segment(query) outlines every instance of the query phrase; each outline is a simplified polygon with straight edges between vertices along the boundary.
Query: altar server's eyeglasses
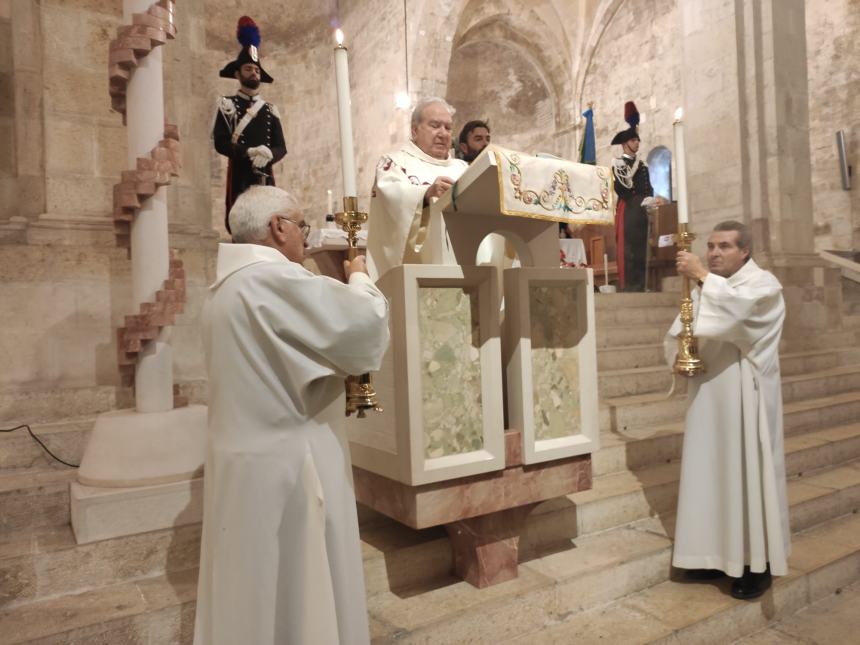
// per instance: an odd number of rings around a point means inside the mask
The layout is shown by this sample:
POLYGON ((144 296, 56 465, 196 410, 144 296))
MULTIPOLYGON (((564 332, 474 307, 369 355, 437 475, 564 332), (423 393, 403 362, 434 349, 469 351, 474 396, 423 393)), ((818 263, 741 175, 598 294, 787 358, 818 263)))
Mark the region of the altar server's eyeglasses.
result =
POLYGON ((298 223, 292 220, 287 217, 281 216, 280 219, 287 221, 291 223, 299 228, 305 241, 309 238, 309 236, 311 229, 311 225, 304 221, 298 223))

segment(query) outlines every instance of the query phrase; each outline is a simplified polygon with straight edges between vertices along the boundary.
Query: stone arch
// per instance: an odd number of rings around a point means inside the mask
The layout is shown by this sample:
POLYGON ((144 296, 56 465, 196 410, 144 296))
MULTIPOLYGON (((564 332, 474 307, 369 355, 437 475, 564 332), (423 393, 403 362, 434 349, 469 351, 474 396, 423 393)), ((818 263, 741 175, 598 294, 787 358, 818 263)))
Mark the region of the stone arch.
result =
MULTIPOLYGON (((523 109, 530 98, 545 103, 541 108, 542 126, 516 142, 538 144, 543 139, 551 141, 558 130, 569 125, 574 84, 569 62, 567 36, 560 17, 553 3, 547 0, 526 7, 506 0, 460 0, 452 2, 422 3, 417 27, 409 32, 417 36, 434 28, 441 37, 435 40, 418 38, 411 54, 410 74, 413 88, 422 95, 433 94, 450 97, 455 106, 464 102, 451 82, 466 82, 469 74, 452 69, 459 61, 484 59, 490 62, 501 57, 512 71, 515 85, 520 85, 523 109)), ((501 65, 496 69, 502 77, 505 71, 501 65)), ((561 150, 551 150, 565 155, 567 145, 561 150)), ((508 97, 515 106, 519 97, 508 97)), ((496 119, 498 125, 505 119, 496 119)))
POLYGON ((625 0, 602 0, 595 12, 588 37, 583 41, 580 52, 580 64, 577 70, 575 81, 576 110, 581 113, 584 103, 583 92, 588 72, 594 55, 608 27, 625 0))

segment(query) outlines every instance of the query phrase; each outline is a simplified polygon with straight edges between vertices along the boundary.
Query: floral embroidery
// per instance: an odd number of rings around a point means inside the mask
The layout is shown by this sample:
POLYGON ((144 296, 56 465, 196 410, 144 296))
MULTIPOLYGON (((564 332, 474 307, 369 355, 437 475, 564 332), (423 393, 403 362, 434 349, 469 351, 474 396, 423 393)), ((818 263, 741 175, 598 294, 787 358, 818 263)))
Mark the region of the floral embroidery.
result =
POLYGON ((604 167, 596 167, 597 175, 601 181, 600 200, 593 198, 587 199, 579 195, 575 195, 570 185, 570 179, 568 173, 562 169, 557 170, 553 175, 549 186, 540 192, 522 188, 522 178, 519 155, 515 153, 510 155, 508 159, 511 183, 514 189, 514 197, 527 205, 532 205, 536 204, 548 211, 560 211, 573 214, 581 214, 588 211, 605 210, 609 208, 610 200, 610 176, 604 167))

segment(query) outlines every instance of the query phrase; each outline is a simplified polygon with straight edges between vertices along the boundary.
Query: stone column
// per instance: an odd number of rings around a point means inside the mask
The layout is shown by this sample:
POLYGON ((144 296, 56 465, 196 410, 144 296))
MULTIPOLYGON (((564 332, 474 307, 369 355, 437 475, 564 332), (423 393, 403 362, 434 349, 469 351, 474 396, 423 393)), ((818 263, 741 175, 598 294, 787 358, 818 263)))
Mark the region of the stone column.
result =
POLYGON ((773 272, 782 283, 787 309, 785 337, 805 338, 811 330, 832 332, 841 329, 839 273, 823 266, 814 249, 804 0, 683 0, 679 5, 683 43, 682 73, 687 127, 688 177, 692 229, 699 237, 693 249, 703 253, 707 234, 716 222, 735 218, 752 226, 754 237, 754 258, 773 272))
MULTIPOLYGON (((157 292, 168 278, 169 266, 168 220, 166 196, 166 186, 160 186, 153 196, 142 202, 141 207, 131 226, 131 249, 134 310, 139 311, 141 303, 155 302, 157 292)), ((130 79, 127 90, 126 111, 129 168, 135 168, 137 157, 147 157, 163 137, 165 128, 163 78, 162 47, 155 47, 143 58, 130 79)), ((159 412, 173 409, 173 360, 170 342, 170 326, 161 327, 158 338, 148 343, 140 354, 135 370, 135 389, 136 407, 139 412, 159 412)), ((131 25, 133 13, 145 13, 151 4, 152 0, 124 0, 124 22, 131 25)))
POLYGON ((687 0, 679 3, 684 60, 683 70, 685 119, 687 123, 689 179, 692 229, 700 236, 696 248, 703 248, 703 236, 720 220, 735 218, 753 226, 759 251, 771 257, 813 252, 813 226, 808 132, 809 128, 804 1, 800 0, 687 0))

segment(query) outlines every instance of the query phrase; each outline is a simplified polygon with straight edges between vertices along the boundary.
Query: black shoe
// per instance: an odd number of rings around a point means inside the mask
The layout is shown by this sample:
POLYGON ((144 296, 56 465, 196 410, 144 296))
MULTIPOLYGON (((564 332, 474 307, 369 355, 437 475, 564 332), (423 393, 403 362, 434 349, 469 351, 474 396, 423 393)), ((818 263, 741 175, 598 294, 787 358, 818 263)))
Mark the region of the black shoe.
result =
POLYGON ((735 580, 732 585, 731 594, 735 599, 750 600, 760 597, 772 586, 772 579, 768 563, 765 571, 761 573, 755 573, 751 572, 749 566, 745 567, 742 577, 735 580))
POLYGON ((723 571, 714 569, 689 569, 685 571, 685 577, 690 580, 696 580, 700 581, 705 580, 713 580, 721 578, 726 575, 723 571))

